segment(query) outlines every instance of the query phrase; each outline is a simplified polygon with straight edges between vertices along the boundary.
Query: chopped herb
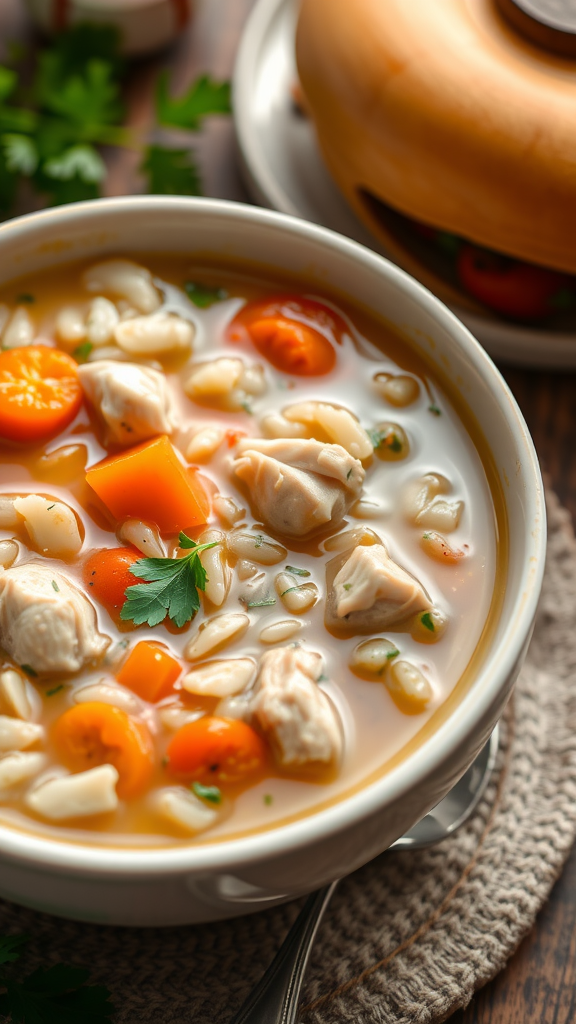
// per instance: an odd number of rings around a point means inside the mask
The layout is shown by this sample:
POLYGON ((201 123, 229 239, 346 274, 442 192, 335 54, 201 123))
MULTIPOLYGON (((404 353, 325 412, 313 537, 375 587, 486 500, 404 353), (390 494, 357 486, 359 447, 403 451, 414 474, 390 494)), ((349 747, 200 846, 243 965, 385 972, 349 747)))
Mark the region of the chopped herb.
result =
POLYGON ((64 689, 64 684, 59 684, 59 685, 47 691, 45 695, 48 697, 50 697, 56 694, 64 689))
POLYGON ((286 571, 299 576, 306 577, 310 577, 311 573, 307 570, 300 568, 287 565, 286 564, 285 569, 286 571))
POLYGON ((263 801, 266 806, 268 806, 272 805, 273 801, 273 796, 269 794, 265 794, 263 798, 263 801))
POLYGON ((320 673, 322 674, 317 678, 316 682, 319 683, 323 682, 327 682, 329 677, 324 673, 320 673))
POLYGON ((11 970, 6 971, 4 966, 18 961, 22 953, 18 947, 29 941, 26 935, 0 936, 0 1014, 3 1021, 10 1020, 11 1024, 69 1024, 81 1021, 85 1024, 108 1024, 115 1010, 110 1000, 110 991, 105 987, 85 984, 89 978, 89 971, 82 968, 72 967, 60 963, 47 968, 40 967, 24 976, 14 977, 11 970))
POLYGON ((204 591, 207 579, 206 572, 198 556, 203 551, 216 546, 217 542, 200 545, 181 532, 179 536, 180 548, 189 549, 189 554, 180 558, 142 558, 128 568, 132 575, 147 582, 128 587, 125 593, 126 600, 120 612, 121 620, 132 621, 137 625, 146 623, 153 628, 168 617, 179 629, 192 619, 200 608, 199 590, 204 591))
POLYGON ((431 534, 430 532, 425 532, 423 535, 422 539, 426 540, 430 539, 432 535, 431 534))
POLYGON ((85 363, 93 348, 93 343, 86 341, 75 348, 72 354, 78 363, 85 363))
POLYGON ((346 478, 348 480, 349 480, 352 474, 353 470, 351 467, 347 473, 346 478))
POLYGON ((59 593, 60 589, 56 581, 52 579, 51 583, 53 588, 57 593, 58 591, 59 593))
POLYGON ((375 429, 367 431, 373 444, 374 449, 378 449, 383 445, 388 449, 395 453, 401 453, 403 446, 402 442, 393 429, 388 428, 383 430, 375 429))
POLYGON ((300 585, 296 585, 289 588, 280 594, 280 597, 282 597, 291 592, 292 592, 296 591, 300 589, 300 585))
POLYGON ((394 648, 386 652, 386 660, 390 660, 399 655, 400 651, 398 649, 394 648))
POLYGON ((191 788, 196 796, 205 801, 215 804, 220 804, 222 801, 222 795, 220 789, 215 786, 205 786, 197 782, 193 782, 191 788))
POLYGON ((258 550, 261 547, 264 542, 264 538, 262 534, 257 534, 256 537, 255 542, 255 546, 258 550))
POLYGON ((33 304, 35 301, 35 297, 30 293, 20 293, 16 298, 16 304, 33 304))
POLYGON ((431 632, 435 632, 435 627, 433 621, 429 612, 427 612, 420 616, 420 620, 423 626, 431 632))
POLYGON ((56 503, 52 503, 51 505, 47 506, 47 510, 50 510, 54 508, 56 503))
POLYGON ((275 598, 269 598, 259 601, 252 601, 247 603, 247 609, 254 608, 272 606, 276 604, 275 598))
POLYGON ((189 299, 199 308, 207 308, 215 303, 223 301, 227 298, 227 292, 222 288, 205 285, 198 282, 186 281, 184 284, 184 289, 189 299))
POLYGON ((344 584, 343 587, 344 590, 348 591, 352 588, 352 584, 348 583, 349 584, 344 584))
POLYGON ((242 410, 243 409, 248 415, 253 415, 253 408, 250 402, 251 401, 246 400, 241 403, 242 410))
POLYGON ((436 416, 440 416, 441 414, 441 410, 435 404, 431 404, 428 408, 428 409, 432 414, 436 416))
POLYGON ((33 678, 36 678, 38 674, 30 665, 26 664, 22 664, 20 667, 26 674, 33 678))

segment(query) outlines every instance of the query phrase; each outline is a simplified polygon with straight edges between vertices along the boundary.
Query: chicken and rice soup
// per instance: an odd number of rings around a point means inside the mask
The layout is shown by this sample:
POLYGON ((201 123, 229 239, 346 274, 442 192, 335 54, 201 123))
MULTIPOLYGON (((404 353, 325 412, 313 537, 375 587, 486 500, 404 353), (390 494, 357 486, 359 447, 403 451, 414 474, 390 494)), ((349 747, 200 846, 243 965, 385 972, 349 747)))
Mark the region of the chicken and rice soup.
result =
POLYGON ((340 798, 401 757, 462 684, 493 613, 501 557, 491 471, 443 387, 411 348, 383 324, 306 286, 257 278, 239 269, 194 266, 181 258, 128 259, 120 256, 51 270, 0 290, 0 822, 39 833, 99 842, 149 845, 218 839, 270 827, 340 798))

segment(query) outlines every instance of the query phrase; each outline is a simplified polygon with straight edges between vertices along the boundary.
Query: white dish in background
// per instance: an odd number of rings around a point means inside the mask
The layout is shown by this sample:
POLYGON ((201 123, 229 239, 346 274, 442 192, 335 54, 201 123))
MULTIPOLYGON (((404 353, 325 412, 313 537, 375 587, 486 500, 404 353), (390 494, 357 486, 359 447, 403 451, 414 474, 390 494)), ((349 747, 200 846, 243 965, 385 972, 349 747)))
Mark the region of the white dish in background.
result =
MULTIPOLYGON (((234 76, 234 118, 244 174, 251 193, 260 204, 328 227, 390 258, 389 254, 350 209, 324 165, 311 122, 297 112, 291 99, 290 89, 297 77, 294 53, 297 0, 258 0, 246 24, 238 53, 234 76)), ((576 368, 576 333, 518 326, 490 316, 482 317, 453 306, 454 311, 496 360, 529 367, 576 368)))
POLYGON ((116 26, 120 33, 122 52, 127 56, 138 56, 158 50, 172 42, 188 22, 192 9, 192 0, 68 0, 64 3, 59 0, 27 0, 27 7, 35 21, 45 32, 54 33, 77 23, 89 23, 116 26))

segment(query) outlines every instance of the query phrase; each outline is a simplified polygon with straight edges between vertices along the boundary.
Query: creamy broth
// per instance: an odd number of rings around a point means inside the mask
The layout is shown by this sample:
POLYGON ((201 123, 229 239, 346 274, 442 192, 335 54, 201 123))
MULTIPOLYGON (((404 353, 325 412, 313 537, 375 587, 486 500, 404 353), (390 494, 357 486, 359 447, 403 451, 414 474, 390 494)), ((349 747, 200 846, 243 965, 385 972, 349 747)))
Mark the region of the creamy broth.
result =
MULTIPOLYGON (((163 722, 160 712, 177 704, 201 714, 215 715, 220 698, 195 696, 182 690, 182 675, 171 693, 157 704, 141 701, 135 716, 147 726, 154 743, 154 771, 147 790, 106 813, 52 822, 31 810, 25 800, 36 779, 0 793, 0 821, 46 835, 109 844, 155 845, 207 841, 269 827, 291 817, 306 814, 353 789, 405 750, 454 692, 478 646, 489 619, 499 561, 497 517, 486 471, 475 445, 446 392, 408 345, 381 323, 306 284, 269 280, 225 267, 192 266, 183 258, 151 256, 137 261, 150 269, 166 310, 195 325, 192 351, 151 359, 167 374, 172 406, 179 424, 170 441, 183 454, 197 428, 210 424, 261 439, 265 417, 301 402, 323 402, 348 409, 368 432, 388 422, 404 430, 410 451, 393 451, 391 460, 372 455, 362 460, 365 474, 360 507, 353 503, 346 515, 308 538, 291 538, 274 530, 252 513, 249 491, 229 468, 237 453, 236 437, 226 438, 210 458, 197 463, 208 493, 229 496, 247 512, 237 522, 283 545, 287 555, 274 565, 257 565, 257 579, 245 576, 231 554, 231 587, 222 607, 214 607, 202 594, 200 612, 185 628, 123 624, 95 599, 99 630, 112 641, 100 661, 75 674, 28 675, 27 683, 35 720, 45 725, 45 740, 28 748, 47 752, 45 769, 62 764, 52 731, 55 722, 75 703, 75 691, 109 676, 111 683, 137 641, 152 640, 168 648, 186 673, 193 667, 183 652, 204 621, 222 613, 246 614, 251 622, 243 636, 198 662, 214 659, 259 658, 267 651, 294 644, 322 655, 323 665, 317 684, 336 710, 343 734, 342 756, 322 765, 283 768, 269 751, 265 767, 240 783, 222 785, 218 815, 209 829, 191 835, 152 808, 151 792, 184 783, 171 775, 165 754, 175 731, 163 722), (393 561, 419 582, 430 600, 417 623, 413 616, 388 628, 337 636, 325 629, 326 563, 338 556, 336 536, 362 527, 382 539, 393 561), (337 346, 333 371, 317 376, 293 376, 277 369, 247 340, 230 342, 226 330, 246 302, 287 293, 315 298, 346 318, 349 331, 337 346), (264 367, 264 393, 248 395, 243 407, 232 412, 214 407, 213 400, 188 398, 183 386, 197 364, 225 357, 264 367), (440 474, 447 483, 428 503, 462 504, 449 532, 416 524, 408 513, 410 488, 428 474, 440 474), (395 660, 414 666, 431 685, 431 697, 419 713, 406 714, 399 706, 386 682, 395 660), (361 678, 349 668, 354 648, 374 637, 386 637, 395 653, 380 678, 361 678), (291 587, 314 582, 320 594, 316 605, 295 616, 285 607, 274 580, 288 566, 297 568, 291 587), (391 404, 373 378, 379 374, 416 380, 415 399, 404 405, 391 404), (222 294, 207 308, 198 307, 182 290, 186 280, 222 289, 222 294), (287 640, 264 645, 259 638, 263 629, 284 620, 297 620, 298 628, 287 640), (439 560, 430 553, 431 538, 439 534, 461 558, 439 560), (447 622, 444 632, 430 625, 447 622)), ((3 444, 0 450, 0 491, 7 495, 37 494, 64 502, 75 510, 85 533, 80 554, 67 560, 40 555, 32 546, 24 526, 0 531, 0 539, 17 537, 21 547, 16 565, 39 562, 72 579, 90 598, 83 567, 92 549, 120 547, 114 520, 86 482, 84 471, 121 447, 106 448, 98 410, 85 402, 69 427, 43 444, 3 444), (64 469, 47 466, 45 456, 67 445, 82 446, 64 469)), ((63 307, 75 306, 84 313, 96 293, 118 303, 111 291, 88 293, 82 281, 88 263, 60 267, 2 288, 0 300, 12 312, 19 296, 33 323, 35 344, 56 345, 92 362, 98 353, 57 341, 56 320, 63 307)), ((233 526, 224 525, 212 509, 208 525, 228 534, 233 526)), ((305 435, 327 442, 331 439, 317 426, 305 435)), ((163 536, 170 555, 178 545, 175 534, 163 536)), ((203 524, 185 532, 196 541, 207 528, 203 524)), ((369 435, 377 442, 384 432, 369 435)))

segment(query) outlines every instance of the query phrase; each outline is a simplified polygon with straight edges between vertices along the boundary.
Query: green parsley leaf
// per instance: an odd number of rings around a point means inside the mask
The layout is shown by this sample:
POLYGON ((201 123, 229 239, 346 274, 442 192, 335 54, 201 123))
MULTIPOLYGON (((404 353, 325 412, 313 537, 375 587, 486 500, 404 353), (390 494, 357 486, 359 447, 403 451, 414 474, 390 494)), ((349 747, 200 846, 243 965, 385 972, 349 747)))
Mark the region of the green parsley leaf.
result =
POLYGON ((39 968, 19 982, 6 978, 1 979, 6 990, 0 997, 0 1015, 11 1020, 13 1024, 80 1024, 103 1024, 111 1019, 114 1010, 108 989, 102 986, 86 986, 89 975, 87 970, 59 964, 49 968, 39 968))
POLYGON ((184 289, 189 299, 199 308, 207 308, 217 302, 224 301, 227 297, 227 293, 224 289, 217 287, 211 287, 198 282, 186 281, 184 284, 184 289))
POLYGON ((82 363, 86 362, 93 348, 93 344, 88 341, 81 344, 75 348, 72 354, 78 363, 82 363))
POLYGON ((17 935, 15 936, 0 936, 0 965, 17 961, 22 954, 16 950, 28 941, 27 935, 17 935))
POLYGON ((34 669, 34 668, 27 664, 22 664, 20 667, 27 675, 33 678, 36 678, 38 674, 34 669))
POLYGON ((347 583, 343 585, 343 589, 347 591, 348 591, 352 588, 352 584, 351 583, 347 583))
POLYGON ((59 592, 60 589, 56 581, 54 580, 51 581, 53 589, 57 592, 59 592))
POLYGON ((428 408, 428 409, 432 414, 436 416, 440 416, 441 415, 441 411, 438 406, 434 405, 436 404, 431 404, 428 408))
POLYGON ((257 601, 252 601, 247 603, 247 609, 256 608, 272 606, 276 604, 275 598, 270 598, 257 601))
POLYGON ((89 145, 75 145, 58 156, 46 161, 43 166, 44 175, 62 181, 69 181, 77 177, 82 181, 88 183, 99 183, 105 178, 106 170, 103 160, 95 149, 89 145))
POLYGON ((215 786, 205 786, 198 782, 193 782, 191 788, 196 796, 205 801, 215 804, 220 804, 222 801, 222 795, 220 789, 215 786))
POLYGON ((37 84, 41 91, 42 106, 47 110, 60 116, 77 125, 80 137, 93 138, 94 130, 104 125, 116 123, 123 117, 123 109, 119 99, 119 83, 115 81, 113 68, 109 62, 96 57, 88 60, 81 72, 70 73, 64 78, 61 73, 61 66, 55 53, 48 51, 41 55, 39 62, 39 76, 37 84))
POLYGON ((266 806, 268 806, 272 805, 273 801, 273 796, 270 794, 265 794, 263 798, 263 801, 266 806))
POLYGON ((433 621, 429 612, 427 612, 421 615, 420 620, 423 626, 431 632, 435 632, 435 627, 433 621))
POLYGON ((310 577, 311 573, 307 570, 301 568, 295 567, 289 565, 285 565, 285 570, 290 573, 294 574, 298 576, 306 577, 310 577))
POLYGON ((388 428, 381 430, 376 428, 367 431, 372 442, 374 449, 378 449, 383 445, 394 453, 398 453, 402 451, 402 442, 392 428, 388 428))
POLYGON ((386 660, 390 660, 398 656, 400 652, 399 651, 399 650, 395 648, 386 652, 386 660))
POLYGON ((182 548, 189 549, 190 553, 180 558, 145 558, 137 560, 130 568, 130 573, 147 582, 126 588, 125 594, 126 600, 120 612, 121 619, 134 622, 137 626, 146 623, 152 627, 161 623, 167 616, 180 628, 193 618, 200 607, 199 590, 204 591, 207 579, 206 572, 198 556, 203 551, 215 546, 218 542, 198 545, 181 532, 180 543, 182 548))
POLYGON ((59 692, 60 692, 65 688, 63 684, 59 684, 59 685, 47 691, 46 692, 46 697, 50 697, 55 695, 59 692))
POLYGON ((216 114, 229 114, 231 110, 231 89, 229 81, 218 82, 205 75, 197 79, 183 96, 175 98, 169 96, 168 85, 168 72, 166 71, 159 76, 156 91, 156 110, 158 122, 162 125, 197 131, 204 117, 216 114))
POLYGON ((145 155, 140 169, 148 178, 148 190, 151 194, 172 195, 189 195, 193 196, 202 194, 200 178, 193 154, 187 149, 172 149, 156 145, 150 145, 145 151, 145 155))
POLYGON ((37 149, 34 141, 26 135, 14 133, 4 133, 0 140, 4 150, 6 165, 9 171, 16 173, 21 173, 27 176, 32 175, 38 166, 39 158, 37 149))

